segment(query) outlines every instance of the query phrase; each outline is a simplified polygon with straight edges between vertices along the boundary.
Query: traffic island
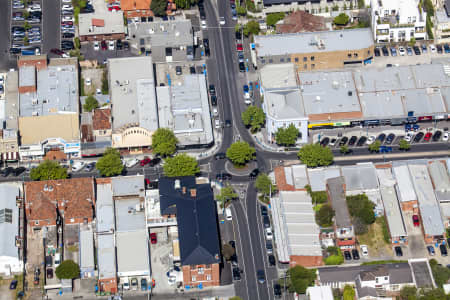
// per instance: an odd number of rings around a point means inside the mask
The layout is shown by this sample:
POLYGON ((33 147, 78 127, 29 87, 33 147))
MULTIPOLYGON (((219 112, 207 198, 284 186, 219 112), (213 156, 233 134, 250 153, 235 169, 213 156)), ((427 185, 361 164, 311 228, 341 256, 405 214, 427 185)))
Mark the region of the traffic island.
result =
POLYGON ((252 161, 242 166, 238 166, 232 165, 234 164, 229 161, 228 160, 225 164, 225 169, 226 171, 234 176, 248 176, 256 167, 257 169, 257 165, 256 161, 252 161))

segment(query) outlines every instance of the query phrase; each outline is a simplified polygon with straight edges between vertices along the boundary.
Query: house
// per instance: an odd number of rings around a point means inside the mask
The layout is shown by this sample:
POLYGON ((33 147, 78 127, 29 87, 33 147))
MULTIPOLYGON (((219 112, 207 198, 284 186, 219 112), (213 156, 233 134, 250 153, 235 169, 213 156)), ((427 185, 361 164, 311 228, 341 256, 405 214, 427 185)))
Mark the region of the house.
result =
POLYGON ((275 183, 279 191, 292 191, 305 190, 305 186, 309 184, 306 165, 293 165, 289 166, 279 166, 274 168, 275 183))
POLYGON ((277 248, 278 260, 283 263, 289 263, 291 267, 298 265, 306 267, 314 267, 323 265, 322 250, 319 238, 320 232, 319 226, 316 223, 311 198, 306 191, 281 191, 278 196, 271 198, 272 217, 274 228, 274 235, 277 248))
POLYGON ((371 15, 374 40, 378 43, 382 42, 387 43, 409 41, 412 39, 419 40, 423 40, 427 39, 426 28, 426 21, 427 13, 419 7, 421 2, 417 0, 401 1, 403 0, 371 0, 370 3, 372 17, 371 15))
POLYGON ((8 183, 2 183, 0 186, 0 235, 3 239, 0 243, 0 275, 5 276, 10 276, 14 274, 22 273, 24 268, 23 263, 22 242, 24 236, 20 226, 20 218, 24 218, 19 213, 18 201, 21 195, 21 189, 19 185, 8 183))
POLYGON ((112 131, 112 127, 111 108, 106 106, 95 109, 91 112, 83 112, 80 119, 81 121, 80 131, 81 137, 81 154, 83 157, 88 156, 92 156, 102 154, 109 147, 111 147, 112 131))
POLYGON ((333 0, 329 1, 325 0, 320 0, 316 1, 312 0, 303 1, 285 0, 255 0, 256 7, 262 8, 265 14, 280 12, 291 12, 300 10, 314 14, 326 13, 333 10, 337 8, 339 11, 343 11, 345 7, 349 8, 350 6, 357 7, 358 3, 357 1, 353 1, 333 0))
POLYGON ((110 139, 111 137, 112 130, 111 117, 111 109, 109 108, 98 108, 93 111, 92 120, 93 134, 96 140, 110 139))
POLYGON ((185 287, 210 286, 216 286, 220 285, 220 266, 221 260, 216 207, 213 192, 209 183, 197 184, 194 177, 182 177, 180 178, 160 178, 159 183, 160 205, 161 215, 170 216, 176 215, 179 237, 179 251, 181 267, 183 274, 183 284, 185 287))
POLYGON ((332 288, 329 286, 315 286, 311 287, 308 287, 306 291, 306 299, 311 300, 334 300, 332 288))
POLYGON ((108 59, 108 78, 110 90, 112 107, 111 111, 112 125, 112 147, 122 149, 129 149, 138 153, 151 146, 152 142, 151 136, 158 127, 158 119, 152 58, 149 56, 142 57, 131 57, 108 59))
POLYGON ((79 255, 80 277, 83 278, 88 278, 95 277, 95 271, 94 248, 94 236, 93 229, 89 223, 89 225, 85 224, 86 225, 81 226, 79 233, 79 255))
POLYGON ((154 15, 152 11, 150 9, 151 4, 151 0, 121 0, 120 3, 121 10, 123 11, 124 17, 128 18, 145 17, 149 17, 154 15))
POLYGON ((111 40, 124 39, 125 35, 124 16, 122 11, 117 11, 111 12, 103 9, 101 10, 97 10, 93 13, 87 13, 79 14, 79 22, 78 24, 80 41, 94 41, 111 40))
POLYGON ((48 151, 55 150, 62 152, 62 156, 67 159, 74 157, 79 157, 80 151, 78 81, 78 63, 76 58, 52 58, 47 65, 47 56, 34 56, 22 57, 18 60, 19 76, 19 106, 20 115, 18 121, 21 145, 19 149, 20 160, 27 160, 43 159, 48 151))
POLYGON ((300 72, 328 69, 333 69, 342 68, 349 65, 356 66, 362 66, 371 61, 373 58, 374 43, 370 28, 357 29, 326 31, 307 32, 287 34, 263 35, 254 36, 256 51, 256 61, 252 61, 254 65, 261 67, 267 64, 294 63, 300 72))
POLYGON ((417 196, 414 190, 409 170, 406 164, 402 164, 394 162, 392 166, 392 172, 397 183, 397 185, 395 186, 400 203, 403 211, 408 211, 416 213, 418 212, 417 196))
POLYGON ((264 96, 263 109, 266 115, 266 127, 268 134, 268 141, 275 144, 275 135, 279 128, 286 128, 293 124, 299 131, 299 135, 296 144, 302 144, 307 143, 308 137, 308 117, 303 107, 299 85, 298 78, 296 74, 296 68, 294 64, 290 63, 286 64, 265 65, 260 71, 261 93, 264 96))
POLYGON ((288 33, 311 32, 324 31, 328 29, 325 22, 325 18, 321 16, 316 16, 302 10, 298 10, 291 13, 287 16, 281 21, 276 24, 276 33, 288 33))
POLYGON ((352 224, 350 215, 348 210, 345 191, 345 182, 343 177, 331 178, 327 180, 327 188, 328 198, 335 212, 335 229, 336 245, 342 249, 350 249, 355 247, 356 240, 355 235, 354 229, 352 224))

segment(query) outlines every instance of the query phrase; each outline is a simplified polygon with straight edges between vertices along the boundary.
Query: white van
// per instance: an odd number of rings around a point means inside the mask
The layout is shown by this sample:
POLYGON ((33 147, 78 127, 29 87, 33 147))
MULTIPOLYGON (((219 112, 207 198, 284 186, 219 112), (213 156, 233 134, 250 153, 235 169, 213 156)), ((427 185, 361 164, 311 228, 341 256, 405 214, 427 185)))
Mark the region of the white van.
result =
POLYGON ((123 290, 130 290, 130 286, 129 279, 128 277, 124 277, 122 281, 122 277, 121 279, 123 288, 123 290))
POLYGON ((227 220, 231 221, 232 219, 232 213, 230 208, 226 208, 225 210, 226 220, 227 220))
POLYGON ((60 259, 61 261, 61 257, 60 253, 55 253, 54 262, 55 268, 59 266, 61 262, 60 259))

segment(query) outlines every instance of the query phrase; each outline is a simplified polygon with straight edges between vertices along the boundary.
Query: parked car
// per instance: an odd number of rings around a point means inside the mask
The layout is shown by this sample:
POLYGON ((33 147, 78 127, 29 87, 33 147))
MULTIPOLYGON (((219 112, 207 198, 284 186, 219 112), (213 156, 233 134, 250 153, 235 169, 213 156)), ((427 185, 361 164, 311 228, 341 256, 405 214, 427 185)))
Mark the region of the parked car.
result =
POLYGON ((46 273, 47 280, 48 279, 52 279, 53 277, 53 269, 51 268, 47 268, 46 273))
POLYGON ((112 51, 115 49, 115 45, 114 41, 109 41, 108 44, 108 49, 112 51))
POLYGON ((11 289, 9 290, 13 290, 16 289, 18 282, 17 280, 12 280, 9 287, 11 289))
POLYGON ((152 159, 149 164, 150 167, 154 167, 160 163, 161 162, 161 158, 157 157, 156 157, 152 159))
POLYGON ((431 137, 432 137, 432 133, 430 132, 428 132, 425 134, 424 141, 428 141, 426 142, 430 141, 431 137))
POLYGON ((89 172, 93 171, 96 165, 96 162, 91 162, 87 164, 84 170, 85 172, 89 172))
POLYGON ((360 138, 357 143, 357 146, 363 146, 367 139, 365 136, 364 136, 360 137, 360 138))
POLYGON ((216 153, 214 156, 215 160, 219 160, 224 159, 226 158, 226 154, 224 153, 216 153))
POLYGON ((433 134, 432 139, 435 142, 439 141, 442 135, 442 132, 438 130, 433 134))
POLYGON ((270 266, 275 266, 276 264, 275 256, 271 254, 272 255, 268 255, 268 261, 270 266))
POLYGON ((389 56, 389 52, 386 46, 383 46, 382 48, 383 56, 389 56))
POLYGON ((328 137, 323 138, 320 142, 320 144, 322 147, 326 147, 328 144, 330 140, 328 137))
POLYGON ((137 278, 132 278, 131 281, 131 289, 134 290, 138 290, 138 282, 137 278))
POLYGON ((348 137, 345 136, 340 140, 339 145, 340 146, 344 146, 347 142, 349 140, 348 137))
POLYGON ((360 258, 359 253, 356 249, 352 249, 352 256, 354 260, 359 260, 360 258))
POLYGON ((419 216, 417 215, 413 215, 412 217, 413 223, 415 227, 419 227, 420 225, 419 216))
POLYGON ((426 54, 424 53, 427 53, 427 45, 426 44, 423 44, 421 45, 422 53, 426 54))
POLYGON ((233 279, 234 281, 238 281, 241 280, 241 272, 239 268, 240 267, 235 267, 232 269, 233 279))
POLYGON ((389 145, 393 143, 391 142, 393 142, 395 138, 395 134, 392 133, 388 135, 386 139, 386 144, 389 145))
POLYGON ((259 169, 257 168, 253 170, 252 171, 249 175, 249 178, 252 179, 256 179, 256 178, 259 174, 259 169))
POLYGON ((225 127, 231 127, 231 120, 225 120, 225 127))
POLYGON ((150 234, 151 245, 152 244, 157 244, 157 234, 153 232, 153 233, 150 234))
POLYGON ((366 142, 367 145, 369 145, 375 142, 376 138, 376 137, 372 135, 371 137, 370 135, 366 142))
POLYGON ((246 68, 245 67, 245 63, 243 62, 239 62, 239 71, 241 72, 245 72, 246 68))
POLYGON ((265 236, 267 240, 271 240, 273 239, 273 235, 272 230, 269 226, 269 228, 266 228, 265 231, 265 236))
POLYGON ((421 52, 419 47, 418 46, 414 46, 413 48, 415 55, 421 55, 421 52))
POLYGON ((360 250, 363 256, 368 256, 369 252, 368 254, 368 249, 367 245, 360 245, 360 250))
POLYGON ((239 43, 236 45, 236 50, 239 51, 243 51, 243 44, 239 43))
POLYGON ((422 138, 424 135, 424 133, 422 132, 418 132, 420 133, 417 133, 413 140, 416 144, 417 143, 420 142, 422 138))
POLYGON ((356 136, 352 136, 349 141, 348 144, 349 146, 353 146, 357 140, 357 137, 356 136))
POLYGON ((381 49, 377 47, 374 49, 374 53, 376 57, 379 57, 381 53, 380 50, 381 49))
POLYGON ((143 157, 145 158, 140 161, 140 166, 144 166, 150 163, 151 159, 148 157, 143 157))
POLYGON ((403 256, 402 248, 400 246, 396 246, 394 249, 396 256, 400 257, 403 256))
POLYGON ((332 138, 330 141, 329 146, 331 147, 335 146, 337 139, 336 138, 332 138))
POLYGON ((404 47, 402 46, 401 45, 398 49, 399 54, 400 56, 404 56, 406 53, 406 51, 404 47))
POLYGON ((407 49, 407 54, 408 56, 412 56, 413 55, 412 48, 408 46, 407 49))
POLYGON ((344 251, 344 256, 345 260, 351 260, 352 258, 350 252, 351 251, 344 251))
POLYGON ((1 172, 2 176, 5 177, 9 176, 14 170, 14 168, 10 167, 8 167, 4 169, 1 172))
POLYGON ((18 167, 14 169, 13 174, 16 177, 23 173, 24 171, 25 173, 26 168, 24 167, 18 167))
POLYGON ((211 96, 210 101, 211 99, 211 105, 213 106, 217 106, 217 97, 215 96, 211 96))
POLYGON ((449 139, 449 132, 444 132, 442 139, 442 141, 447 142, 449 139))
POLYGON ((378 141, 382 144, 385 140, 386 136, 386 134, 382 133, 375 139, 378 141))
POLYGON ((137 158, 131 158, 129 159, 124 161, 124 164, 126 168, 131 168, 136 165, 139 161, 137 158))
POLYGON ((434 256, 435 255, 435 251, 434 247, 429 245, 428 247, 427 245, 427 249, 430 256, 434 256))
POLYGON ((270 226, 270 221, 269 216, 265 215, 267 216, 263 216, 263 227, 265 228, 269 228, 270 226))
POLYGON ((266 242, 266 249, 268 254, 272 254, 273 252, 273 245, 271 241, 269 240, 267 241, 266 242))
POLYGON ((443 244, 442 243, 439 247, 440 251, 442 256, 447 256, 448 254, 447 247, 443 244))
POLYGON ((261 214, 263 216, 268 216, 268 214, 267 207, 263 205, 260 206, 261 214))
POLYGON ((264 270, 257 270, 257 278, 259 283, 262 284, 265 282, 265 275, 264 270))
POLYGON ((86 163, 83 161, 76 161, 72 166, 72 170, 73 172, 77 172, 83 169, 84 168, 86 163))
POLYGON ((437 53, 442 54, 443 53, 443 49, 442 45, 438 45, 440 44, 436 45, 437 53))
POLYGON ((390 49, 391 53, 391 56, 397 56, 397 52, 395 47, 391 47, 390 49))

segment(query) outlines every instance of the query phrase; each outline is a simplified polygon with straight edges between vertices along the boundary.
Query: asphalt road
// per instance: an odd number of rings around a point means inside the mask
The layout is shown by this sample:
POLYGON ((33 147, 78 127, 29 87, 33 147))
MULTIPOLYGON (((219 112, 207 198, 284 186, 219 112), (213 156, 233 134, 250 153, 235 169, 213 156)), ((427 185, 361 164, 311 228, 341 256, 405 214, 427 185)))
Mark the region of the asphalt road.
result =
POLYGON ((60 30, 61 26, 60 9, 61 0, 42 0, 42 9, 43 13, 42 20, 43 43, 41 53, 49 53, 51 48, 56 48, 60 49, 60 41, 61 35, 60 30))
POLYGON ((6 71, 11 68, 15 68, 16 63, 14 57, 9 55, 10 39, 10 31, 11 5, 11 1, 7 1, 3 0, 5 1, 0 1, 0 59, 0 71, 6 71))

